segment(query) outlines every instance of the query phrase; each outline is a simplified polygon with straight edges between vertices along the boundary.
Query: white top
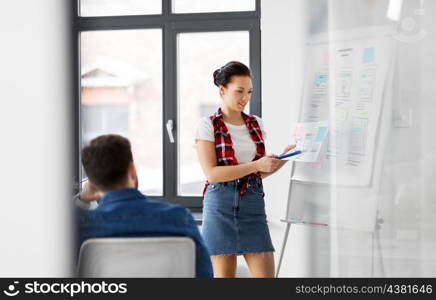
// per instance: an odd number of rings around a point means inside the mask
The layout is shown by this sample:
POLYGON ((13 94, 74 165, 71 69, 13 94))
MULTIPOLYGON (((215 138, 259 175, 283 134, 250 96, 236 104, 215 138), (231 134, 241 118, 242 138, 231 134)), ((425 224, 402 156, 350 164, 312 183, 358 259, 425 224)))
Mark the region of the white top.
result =
MULTIPOLYGON (((256 147, 250 135, 247 127, 245 124, 241 125, 233 125, 225 122, 225 124, 231 137, 236 158, 239 164, 246 163, 252 161, 256 154, 256 147)), ((215 142, 214 134, 214 130, 212 122, 208 117, 202 117, 197 124, 196 132, 195 137, 196 140, 204 140, 208 141, 215 142)), ((262 119, 256 116, 255 116, 258 123, 262 131, 264 141, 266 138, 266 134, 264 130, 262 119)))

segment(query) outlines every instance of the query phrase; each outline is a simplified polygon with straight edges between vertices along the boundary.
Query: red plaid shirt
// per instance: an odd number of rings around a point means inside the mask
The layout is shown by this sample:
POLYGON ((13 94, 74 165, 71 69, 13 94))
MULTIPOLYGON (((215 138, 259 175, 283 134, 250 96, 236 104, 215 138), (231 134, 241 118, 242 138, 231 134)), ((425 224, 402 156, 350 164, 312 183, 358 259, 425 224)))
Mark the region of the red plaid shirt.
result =
MULTIPOLYGON (((213 123, 215 142, 215 147, 218 166, 227 166, 238 165, 238 162, 236 158, 231 137, 223 120, 221 108, 220 107, 215 114, 209 117, 213 123)), ((256 155, 253 160, 254 161, 259 159, 265 155, 265 148, 262 131, 256 119, 253 115, 247 115, 241 111, 241 113, 252 139, 256 146, 256 155)), ((242 183, 240 190, 240 195, 245 194, 247 187, 247 182, 250 178, 254 179, 261 176, 259 172, 247 175, 240 179, 242 183)), ((203 196, 209 183, 207 180, 203 192, 203 196)))

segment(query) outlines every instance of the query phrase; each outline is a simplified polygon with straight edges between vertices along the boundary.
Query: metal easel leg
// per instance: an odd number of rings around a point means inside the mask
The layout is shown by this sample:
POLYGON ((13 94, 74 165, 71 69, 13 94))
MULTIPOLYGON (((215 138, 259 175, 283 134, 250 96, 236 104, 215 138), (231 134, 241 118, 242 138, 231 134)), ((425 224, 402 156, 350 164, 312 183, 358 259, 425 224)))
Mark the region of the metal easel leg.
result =
POLYGON ((286 245, 289 232, 291 224, 292 223, 287 223, 287 225, 283 241, 282 246, 282 247, 278 264, 277 268, 276 275, 275 277, 277 278, 279 274, 280 269, 282 262, 285 250, 286 245))
POLYGON ((375 241, 377 244, 377 249, 379 253, 379 257, 380 271, 381 276, 379 277, 385 277, 385 269, 384 265, 382 248, 381 243, 379 230, 381 229, 379 228, 378 228, 375 233, 375 241))
POLYGON ((374 258, 375 252, 374 250, 375 246, 375 236, 374 238, 375 233, 373 232, 371 232, 371 278, 374 278, 375 272, 375 256, 374 258))

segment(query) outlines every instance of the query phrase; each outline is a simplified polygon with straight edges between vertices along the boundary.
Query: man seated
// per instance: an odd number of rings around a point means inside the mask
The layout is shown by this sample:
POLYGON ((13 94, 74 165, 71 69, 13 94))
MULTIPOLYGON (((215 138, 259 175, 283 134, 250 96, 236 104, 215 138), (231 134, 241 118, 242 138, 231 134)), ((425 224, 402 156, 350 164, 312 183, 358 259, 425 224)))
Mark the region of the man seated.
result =
POLYGON ((129 141, 124 137, 117 135, 103 135, 92 140, 82 151, 82 163, 89 179, 79 198, 82 204, 98 200, 98 206, 92 210, 79 208, 79 230, 80 246, 86 239, 105 237, 145 237, 168 236, 186 236, 192 238, 196 245, 196 277, 213 277, 213 271, 209 255, 192 215, 183 207, 149 199, 138 190, 138 179, 129 141))

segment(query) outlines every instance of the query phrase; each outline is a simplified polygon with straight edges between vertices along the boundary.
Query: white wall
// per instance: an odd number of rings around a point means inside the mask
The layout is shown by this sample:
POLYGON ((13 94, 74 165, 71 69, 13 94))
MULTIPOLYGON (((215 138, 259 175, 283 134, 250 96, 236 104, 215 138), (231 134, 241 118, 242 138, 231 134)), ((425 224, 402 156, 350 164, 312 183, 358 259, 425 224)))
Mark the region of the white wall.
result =
POLYGON ((69 175, 70 151, 69 140, 71 133, 69 125, 70 97, 71 93, 69 67, 68 39, 71 37, 68 25, 67 8, 68 0, 3 0, 0 12, 0 64, 1 68, 0 77, 1 98, 0 107, 0 185, 1 189, 0 234, 2 240, 0 248, 0 276, 4 277, 65 276, 69 275, 69 267, 71 244, 69 231, 70 215, 69 175))
MULTIPOLYGON (((305 35, 303 31, 305 24, 304 16, 295 12, 303 12, 303 1, 287 0, 276 0, 274 1, 262 1, 261 29, 262 36, 262 116, 268 136, 266 143, 267 152, 279 154, 287 144, 291 124, 297 121, 298 117, 302 83, 301 71, 305 62, 300 58, 304 57, 303 48, 305 35)), ((276 252, 276 263, 277 265, 286 225, 280 221, 285 215, 291 168, 290 162, 272 177, 265 179, 264 183, 266 198, 267 213, 269 226, 276 252)), ((290 235, 281 271, 279 276, 304 276, 308 271, 306 267, 310 255, 305 253, 310 249, 306 248, 309 228, 300 226, 291 227, 290 235)))

